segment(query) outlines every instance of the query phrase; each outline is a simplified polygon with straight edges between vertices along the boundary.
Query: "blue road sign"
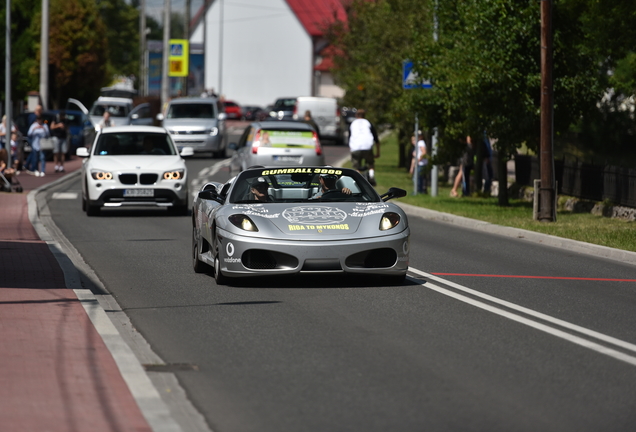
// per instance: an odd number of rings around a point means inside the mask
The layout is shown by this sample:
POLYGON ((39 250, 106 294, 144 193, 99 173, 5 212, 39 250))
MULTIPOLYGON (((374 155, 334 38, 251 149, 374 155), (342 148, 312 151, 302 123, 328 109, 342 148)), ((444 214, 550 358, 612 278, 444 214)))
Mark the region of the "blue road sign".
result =
POLYGON ((429 80, 421 79, 417 73, 413 69, 413 61, 409 60, 403 60, 403 89, 430 88, 432 88, 432 84, 429 80))

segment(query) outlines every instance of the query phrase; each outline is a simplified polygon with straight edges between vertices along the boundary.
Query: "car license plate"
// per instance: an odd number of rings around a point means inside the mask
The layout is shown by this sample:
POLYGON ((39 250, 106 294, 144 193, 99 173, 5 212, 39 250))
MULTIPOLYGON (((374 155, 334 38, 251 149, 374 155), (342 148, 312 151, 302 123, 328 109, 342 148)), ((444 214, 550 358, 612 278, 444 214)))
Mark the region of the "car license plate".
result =
POLYGON ((154 197, 154 189, 126 189, 125 188, 123 197, 154 197))
POLYGON ((274 161, 280 162, 291 163, 300 163, 301 161, 301 157, 299 156, 274 156, 274 161))

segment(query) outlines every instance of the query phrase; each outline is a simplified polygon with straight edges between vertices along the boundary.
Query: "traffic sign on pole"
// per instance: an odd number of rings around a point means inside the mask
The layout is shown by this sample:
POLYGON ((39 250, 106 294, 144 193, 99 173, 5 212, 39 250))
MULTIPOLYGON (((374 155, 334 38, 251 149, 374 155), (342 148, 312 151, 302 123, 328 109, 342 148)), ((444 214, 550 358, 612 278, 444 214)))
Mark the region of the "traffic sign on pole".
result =
POLYGON ((432 88, 432 84, 429 80, 420 78, 418 74, 413 69, 414 65, 412 60, 403 60, 403 89, 430 88, 432 88))
POLYGON ((173 77, 183 77, 188 76, 188 71, 189 43, 187 39, 171 39, 169 42, 169 65, 168 76, 173 77))

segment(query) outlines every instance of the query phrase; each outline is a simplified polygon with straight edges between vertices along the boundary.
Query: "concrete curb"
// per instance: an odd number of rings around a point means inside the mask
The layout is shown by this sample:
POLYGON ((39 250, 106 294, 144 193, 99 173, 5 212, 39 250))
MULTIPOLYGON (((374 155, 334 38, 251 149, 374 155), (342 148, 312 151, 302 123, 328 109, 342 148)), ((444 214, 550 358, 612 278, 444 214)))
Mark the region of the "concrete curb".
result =
POLYGON ((394 201, 398 205, 410 216, 416 216, 425 219, 439 221, 475 230, 523 240, 563 249, 579 253, 601 257, 633 265, 636 265, 636 252, 626 251, 579 241, 567 239, 537 232, 516 228, 502 226, 486 222, 441 212, 394 201))

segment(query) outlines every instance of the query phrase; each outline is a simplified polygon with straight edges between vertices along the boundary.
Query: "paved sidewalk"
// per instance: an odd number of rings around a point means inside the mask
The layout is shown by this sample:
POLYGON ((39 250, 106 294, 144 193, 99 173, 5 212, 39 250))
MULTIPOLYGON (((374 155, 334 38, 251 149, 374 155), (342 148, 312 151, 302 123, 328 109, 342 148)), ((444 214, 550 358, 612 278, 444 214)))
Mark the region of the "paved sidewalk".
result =
MULTIPOLYGON (((21 193, 0 192, 0 430, 68 432, 83 431, 151 431, 104 341, 95 328, 73 290, 67 288, 63 272, 48 245, 39 238, 29 219, 27 197, 30 191, 63 177, 65 173, 54 173, 53 163, 47 163, 46 177, 35 177, 22 173, 17 177, 25 191, 21 193)), ((82 160, 76 157, 66 163, 66 173, 79 170, 82 160)))

